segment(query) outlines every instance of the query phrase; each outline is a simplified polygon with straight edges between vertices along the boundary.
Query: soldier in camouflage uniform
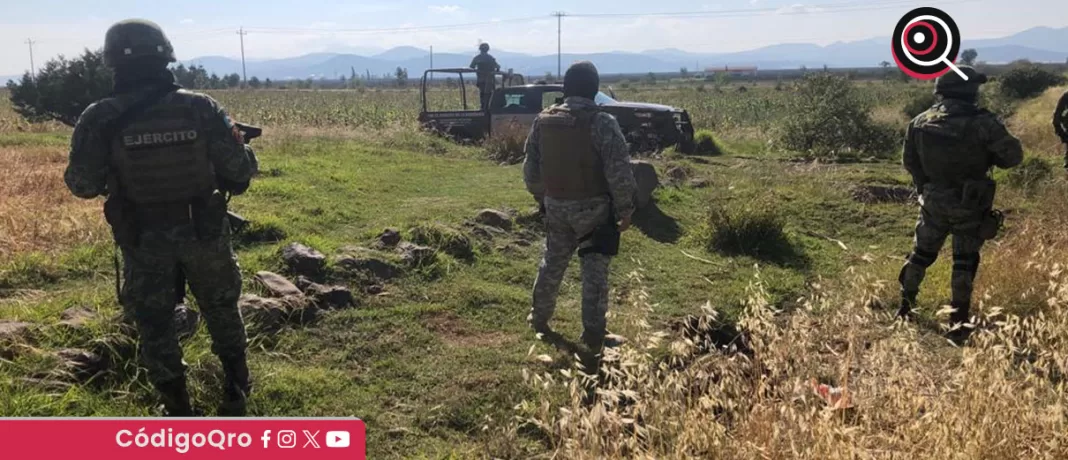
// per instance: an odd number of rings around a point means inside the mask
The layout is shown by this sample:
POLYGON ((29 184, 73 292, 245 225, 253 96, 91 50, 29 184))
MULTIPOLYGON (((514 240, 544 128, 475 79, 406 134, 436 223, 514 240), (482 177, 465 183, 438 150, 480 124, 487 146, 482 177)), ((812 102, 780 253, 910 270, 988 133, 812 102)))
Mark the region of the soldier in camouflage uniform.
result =
POLYGON ((635 180, 632 174, 628 147, 618 122, 611 115, 599 111, 593 100, 598 91, 599 77, 596 68, 590 62, 580 62, 568 68, 564 83, 565 102, 547 109, 535 120, 525 146, 524 178, 528 189, 544 206, 546 227, 546 247, 534 287, 533 306, 529 319, 534 330, 542 335, 551 333, 548 323, 553 315, 560 285, 573 254, 577 250, 581 259, 583 342, 596 354, 605 343, 609 264, 618 249, 619 233, 628 229, 634 208, 635 180))
POLYGON ((149 372, 149 379, 161 394, 167 415, 189 416, 194 414, 188 393, 182 351, 175 333, 176 280, 179 269, 184 273, 206 321, 216 355, 220 358, 225 372, 225 399, 219 411, 220 415, 244 415, 246 399, 251 388, 246 359, 246 332, 237 305, 243 279, 230 244, 225 191, 242 192, 256 169, 255 156, 223 109, 209 96, 180 89, 167 65, 175 60, 172 45, 156 24, 138 19, 116 23, 106 32, 104 60, 115 71, 114 95, 87 107, 75 128, 65 182, 73 194, 86 200, 106 194, 105 213, 126 264, 120 302, 134 319, 140 334, 140 357, 149 372))
POLYGON ((979 86, 987 81, 986 76, 967 66, 959 66, 968 77, 967 82, 953 71, 937 79, 935 93, 941 97, 937 104, 911 121, 904 141, 903 164, 912 177, 917 191, 920 195, 921 214, 915 233, 915 246, 900 274, 902 301, 898 316, 908 318, 915 306, 916 298, 927 268, 933 264, 948 235, 953 234, 952 308, 950 337, 959 341, 967 338, 971 331, 970 308, 974 279, 980 264, 980 250, 984 243, 979 229, 992 210, 995 185, 988 177, 988 170, 995 166, 1002 168, 1012 168, 1022 162, 1022 147, 995 115, 977 106, 979 86))
POLYGON ((1062 142, 1064 148, 1065 168, 1068 169, 1068 92, 1065 92, 1060 99, 1055 111, 1053 118, 1053 123, 1056 134, 1062 142))
POLYGON ((494 73, 499 71, 500 67, 494 57, 488 53, 490 47, 488 43, 482 43, 479 48, 481 54, 474 56, 469 68, 476 69, 477 78, 476 83, 480 93, 480 106, 483 111, 488 109, 495 88, 496 78, 494 73))

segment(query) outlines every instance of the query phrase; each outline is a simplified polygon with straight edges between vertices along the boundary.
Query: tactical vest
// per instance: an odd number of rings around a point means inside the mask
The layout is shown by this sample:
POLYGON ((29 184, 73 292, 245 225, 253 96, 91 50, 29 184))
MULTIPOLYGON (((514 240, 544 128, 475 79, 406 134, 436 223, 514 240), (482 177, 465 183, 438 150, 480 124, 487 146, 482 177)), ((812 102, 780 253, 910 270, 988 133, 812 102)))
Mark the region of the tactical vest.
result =
POLYGON ((608 193, 608 186, 604 171, 603 162, 593 144, 591 124, 596 111, 588 110, 572 110, 557 106, 546 110, 537 118, 540 131, 541 174, 546 196, 556 199, 574 200, 598 197, 608 193))
POLYGON ((975 128, 978 116, 988 116, 977 109, 974 113, 959 113, 950 115, 937 123, 922 124, 916 128, 914 140, 925 172, 931 183, 942 189, 959 189, 968 181, 984 179, 992 163, 985 145, 981 141, 975 128))
POLYGON ((208 139, 200 115, 193 106, 193 96, 183 90, 165 97, 119 131, 111 141, 112 164, 125 198, 136 204, 188 203, 196 198, 210 196, 215 188, 215 174, 208 155, 208 139))

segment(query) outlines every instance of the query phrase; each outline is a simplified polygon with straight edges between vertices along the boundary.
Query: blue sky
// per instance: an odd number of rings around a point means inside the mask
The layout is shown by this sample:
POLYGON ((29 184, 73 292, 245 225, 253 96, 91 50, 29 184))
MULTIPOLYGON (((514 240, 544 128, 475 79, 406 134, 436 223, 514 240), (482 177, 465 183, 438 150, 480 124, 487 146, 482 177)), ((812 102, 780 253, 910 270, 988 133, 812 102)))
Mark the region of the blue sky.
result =
POLYGON ((566 1, 436 0, 301 1, 287 0, 185 0, 178 2, 111 0, 103 7, 97 2, 62 0, 0 0, 0 75, 18 74, 30 66, 26 38, 34 38, 37 63, 61 53, 74 54, 86 47, 101 47, 105 29, 116 20, 139 16, 159 22, 171 36, 181 60, 207 55, 239 56, 238 27, 249 28, 245 49, 250 60, 283 57, 323 51, 367 52, 404 45, 447 51, 473 51, 481 39, 503 50, 543 54, 556 53, 556 20, 548 15, 555 10, 575 14, 606 13, 737 12, 729 15, 681 16, 572 17, 564 19, 564 52, 633 51, 671 47, 704 52, 737 51, 781 43, 828 43, 888 36, 900 15, 917 6, 938 6, 954 17, 966 39, 1005 36, 1035 26, 1068 27, 1068 7, 1063 0, 716 0, 674 1, 604 0, 566 1), (541 19, 440 30, 417 30, 369 33, 350 30, 431 26, 496 21, 527 17, 541 19), (268 28, 292 28, 301 30, 277 31, 268 28))

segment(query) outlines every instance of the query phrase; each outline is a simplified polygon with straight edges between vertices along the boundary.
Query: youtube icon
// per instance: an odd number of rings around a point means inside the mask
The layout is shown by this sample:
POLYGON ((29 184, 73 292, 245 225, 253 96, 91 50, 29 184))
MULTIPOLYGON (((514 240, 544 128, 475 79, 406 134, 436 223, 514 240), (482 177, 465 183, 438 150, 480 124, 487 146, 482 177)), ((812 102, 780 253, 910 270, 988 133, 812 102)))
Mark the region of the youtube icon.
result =
POLYGON ((348 448, 350 445, 350 434, 346 431, 329 431, 326 436, 326 445, 330 448, 348 448))

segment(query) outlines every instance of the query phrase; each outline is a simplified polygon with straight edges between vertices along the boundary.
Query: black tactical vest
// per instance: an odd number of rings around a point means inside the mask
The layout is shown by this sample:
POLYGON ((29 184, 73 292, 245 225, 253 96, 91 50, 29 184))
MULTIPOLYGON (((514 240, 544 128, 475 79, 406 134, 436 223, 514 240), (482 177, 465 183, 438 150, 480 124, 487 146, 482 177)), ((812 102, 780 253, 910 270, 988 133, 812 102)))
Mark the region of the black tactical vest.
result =
POLYGON ((166 96, 158 103, 150 107, 119 131, 111 141, 112 164, 125 198, 136 204, 188 203, 194 199, 210 196, 215 189, 214 171, 208 156, 208 141, 201 115, 193 105, 194 95, 180 90, 166 96))

